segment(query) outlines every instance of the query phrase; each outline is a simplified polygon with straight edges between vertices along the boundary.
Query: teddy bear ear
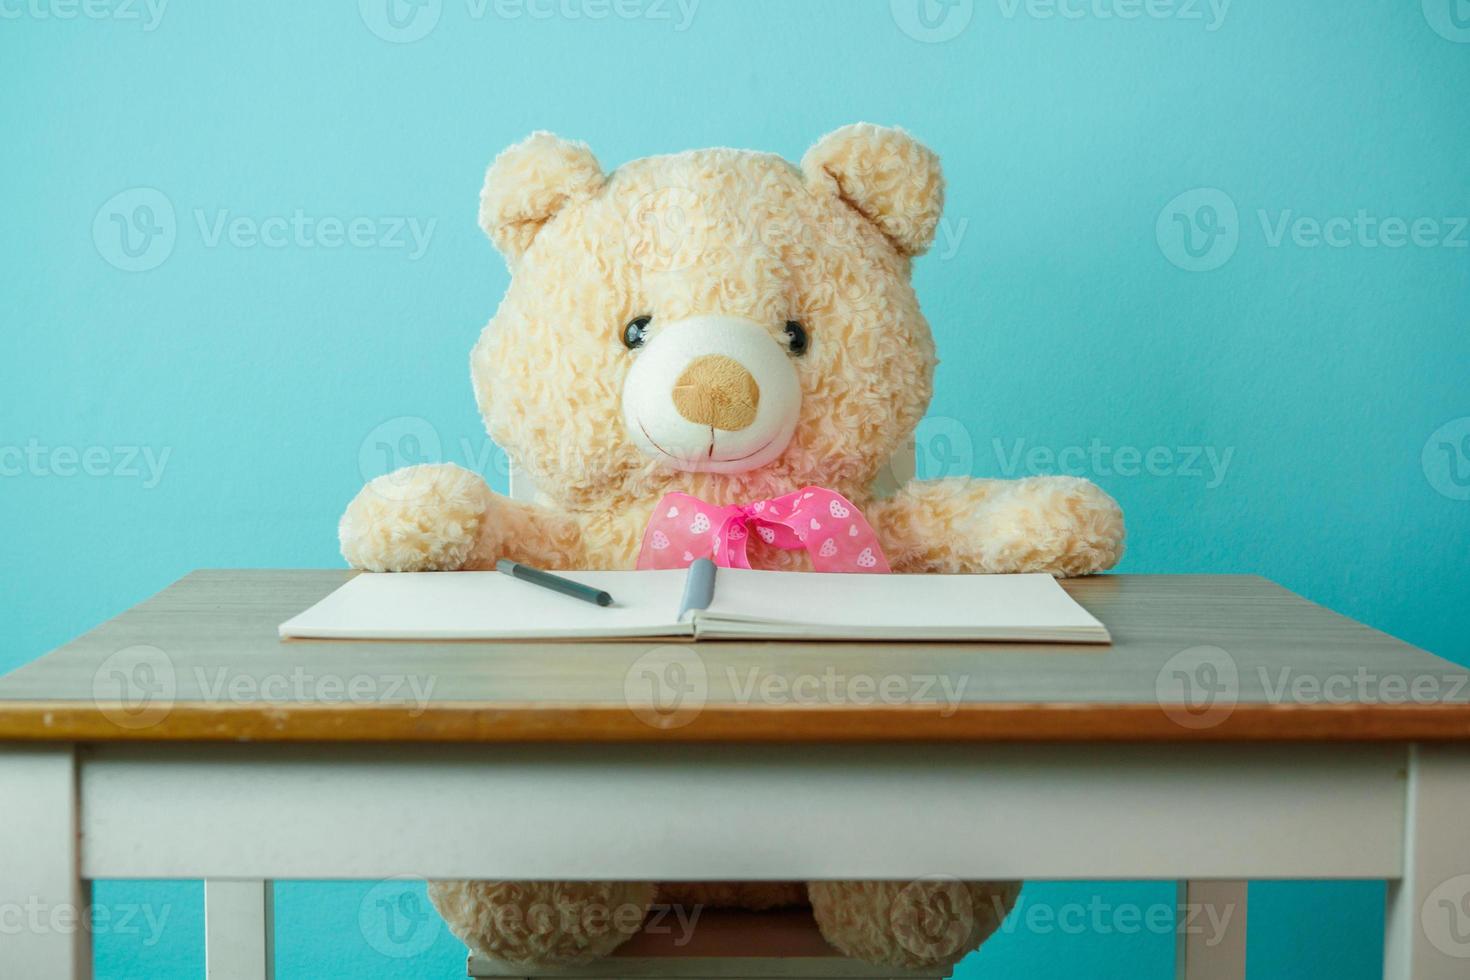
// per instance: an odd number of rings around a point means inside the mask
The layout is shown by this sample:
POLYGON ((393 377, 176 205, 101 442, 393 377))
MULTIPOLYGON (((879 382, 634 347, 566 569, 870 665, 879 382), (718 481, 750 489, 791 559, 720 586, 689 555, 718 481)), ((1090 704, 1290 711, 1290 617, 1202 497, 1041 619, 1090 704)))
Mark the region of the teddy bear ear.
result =
POLYGON ((929 248, 943 207, 944 183, 938 156, 901 129, 859 123, 845 126, 822 138, 806 152, 801 165, 810 187, 827 189, 875 225, 886 235, 901 254, 917 257, 929 248))
POLYGON ((536 132, 525 140, 503 151, 488 168, 480 199, 479 219, 481 226, 499 251, 513 264, 524 254, 542 227, 569 203, 591 196, 602 187, 604 180, 600 165, 586 144, 562 139, 548 132, 536 132))

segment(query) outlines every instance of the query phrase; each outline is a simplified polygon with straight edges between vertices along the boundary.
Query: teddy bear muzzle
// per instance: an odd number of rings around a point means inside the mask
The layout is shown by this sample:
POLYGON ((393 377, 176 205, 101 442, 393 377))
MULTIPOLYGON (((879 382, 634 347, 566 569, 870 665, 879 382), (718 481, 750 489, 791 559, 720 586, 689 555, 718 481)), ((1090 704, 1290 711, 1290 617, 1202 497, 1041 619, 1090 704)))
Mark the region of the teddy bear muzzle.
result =
POLYGON ((799 380, 788 351, 765 326, 748 318, 726 315, 699 315, 665 323, 653 318, 649 339, 629 356, 634 358, 623 387, 623 413, 627 431, 638 448, 664 465, 687 471, 738 473, 761 467, 779 457, 791 440, 799 415, 801 398, 799 380))
POLYGON ((681 374, 676 382, 672 396, 675 407, 679 414, 693 423, 733 432, 743 430, 753 423, 758 414, 759 386, 752 375, 737 361, 724 355, 712 354, 696 358, 681 374))

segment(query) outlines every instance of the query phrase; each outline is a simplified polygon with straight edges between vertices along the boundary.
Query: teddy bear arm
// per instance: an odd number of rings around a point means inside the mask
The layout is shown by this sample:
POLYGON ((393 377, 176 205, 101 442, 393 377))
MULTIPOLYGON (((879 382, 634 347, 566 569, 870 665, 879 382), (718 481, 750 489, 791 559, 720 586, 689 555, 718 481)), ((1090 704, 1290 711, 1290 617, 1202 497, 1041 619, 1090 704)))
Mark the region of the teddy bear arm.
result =
POLYGON ((440 571, 489 568, 501 557, 545 567, 576 567, 581 556, 581 534, 574 520, 549 509, 508 499, 492 492, 481 476, 454 464, 430 464, 405 468, 374 479, 350 503, 339 524, 339 538, 343 555, 353 567, 373 571, 440 571))
POLYGON ((1114 566, 1124 552, 1123 514, 1114 500, 1092 482, 1072 476, 1026 478, 1012 481, 965 478, 910 482, 889 499, 873 504, 868 514, 894 571, 920 573, 1005 573, 1044 572, 1059 576, 1088 575, 1114 566))
POLYGON ((469 569, 492 569, 497 559, 504 558, 542 568, 566 570, 587 567, 583 529, 573 517, 546 506, 518 501, 495 495, 486 520, 482 521, 477 539, 464 568, 469 569))

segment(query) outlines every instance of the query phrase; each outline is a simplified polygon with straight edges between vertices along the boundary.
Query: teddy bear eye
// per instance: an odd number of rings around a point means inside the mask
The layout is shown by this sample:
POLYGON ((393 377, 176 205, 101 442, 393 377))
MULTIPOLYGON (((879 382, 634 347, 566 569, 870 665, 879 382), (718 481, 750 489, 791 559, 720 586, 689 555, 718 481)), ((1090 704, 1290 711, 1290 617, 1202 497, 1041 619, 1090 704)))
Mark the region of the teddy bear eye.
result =
POLYGON ((788 339, 788 348, 790 353, 797 356, 803 355, 808 349, 809 341, 806 329, 800 322, 792 320, 785 323, 785 332, 788 339))
POLYGON ((643 345, 647 337, 647 329, 653 317, 645 315, 635 318, 625 325, 622 336, 622 340, 625 346, 630 349, 635 349, 643 345))

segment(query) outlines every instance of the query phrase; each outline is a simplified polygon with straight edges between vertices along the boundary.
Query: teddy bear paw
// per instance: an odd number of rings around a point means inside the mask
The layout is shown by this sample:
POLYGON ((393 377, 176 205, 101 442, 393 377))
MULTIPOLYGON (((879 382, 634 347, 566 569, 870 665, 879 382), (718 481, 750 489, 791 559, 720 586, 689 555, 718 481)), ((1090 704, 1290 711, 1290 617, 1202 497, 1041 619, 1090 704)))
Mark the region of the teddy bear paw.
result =
POLYGON ((1105 491, 1086 479, 1067 476, 1030 477, 1000 484, 1002 491, 994 494, 983 514, 984 570, 997 573, 1043 572, 1062 577, 1093 574, 1113 567, 1123 555, 1125 539, 1124 519, 1118 504, 1105 491))
POLYGON ((827 941, 846 954, 880 966, 908 969, 950 966, 975 949, 998 927, 1015 903, 1020 882, 965 882, 943 876, 912 881, 846 881, 810 882, 808 889, 817 923, 827 941))
POLYGON ((380 476, 369 482, 349 505, 340 522, 339 533, 342 554, 353 567, 370 571, 436 571, 461 569, 470 556, 493 494, 480 476, 453 464, 431 464, 409 467, 380 476))

